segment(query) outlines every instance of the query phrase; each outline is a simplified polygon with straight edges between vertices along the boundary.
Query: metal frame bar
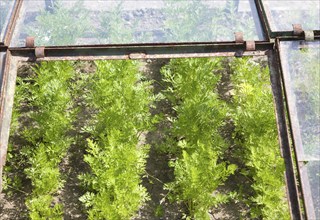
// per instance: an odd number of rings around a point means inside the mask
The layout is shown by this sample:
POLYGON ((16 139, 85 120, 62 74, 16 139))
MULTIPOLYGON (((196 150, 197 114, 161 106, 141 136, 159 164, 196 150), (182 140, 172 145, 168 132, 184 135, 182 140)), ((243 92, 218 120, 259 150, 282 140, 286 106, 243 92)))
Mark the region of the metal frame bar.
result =
POLYGON ((271 74, 271 83, 275 105, 277 124, 278 128, 278 132, 280 147, 281 152, 284 159, 286 169, 285 174, 286 183, 287 187, 287 193, 291 217, 293 220, 302 219, 300 208, 299 195, 294 169, 294 165, 293 163, 291 149, 289 141, 288 129, 286 123, 286 118, 284 102, 283 95, 283 88, 281 83, 280 68, 280 61, 276 50, 271 50, 273 51, 269 51, 268 56, 269 67, 271 74))
POLYGON ((12 109, 14 94, 8 95, 7 92, 9 90, 7 87, 7 80, 9 76, 10 63, 11 59, 10 51, 8 51, 6 55, 5 69, 3 75, 1 84, 0 109, 0 122, 1 120, 0 129, 0 182, 0 191, 2 191, 2 175, 4 164, 5 166, 7 152, 10 126, 11 119, 12 109))
MULTIPOLYGON (((44 48, 45 57, 37 60, 58 60, 62 59, 66 60, 83 59, 87 60, 96 59, 134 59, 167 58, 192 57, 224 56, 246 56, 265 55, 265 52, 273 48, 273 43, 262 41, 256 41, 255 43, 256 51, 246 51, 246 43, 226 42, 200 43, 161 44, 139 44, 117 45, 103 45, 97 46, 93 45, 85 46, 48 47, 44 48)), ((29 57, 31 61, 36 59, 35 52, 35 48, 9 48, 13 56, 20 56, 29 57)))

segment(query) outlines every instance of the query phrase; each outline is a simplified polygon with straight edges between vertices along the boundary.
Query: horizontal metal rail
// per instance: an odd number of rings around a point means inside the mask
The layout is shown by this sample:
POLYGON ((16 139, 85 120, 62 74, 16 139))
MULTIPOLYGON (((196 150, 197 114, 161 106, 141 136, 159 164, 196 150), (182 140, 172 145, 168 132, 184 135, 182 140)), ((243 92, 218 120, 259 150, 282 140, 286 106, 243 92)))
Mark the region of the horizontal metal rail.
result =
MULTIPOLYGON (((38 60, 80 60, 103 59, 139 59, 162 58, 196 57, 223 56, 235 56, 239 57, 244 56, 256 56, 265 55, 266 51, 273 49, 274 44, 266 41, 258 41, 254 42, 255 46, 255 51, 247 51, 246 42, 242 43, 238 43, 234 42, 195 43, 163 44, 139 44, 117 45, 98 45, 78 46, 44 47, 44 58, 38 60)), ((13 56, 29 57, 31 61, 37 59, 35 52, 38 47, 28 48, 8 48, 13 56)))

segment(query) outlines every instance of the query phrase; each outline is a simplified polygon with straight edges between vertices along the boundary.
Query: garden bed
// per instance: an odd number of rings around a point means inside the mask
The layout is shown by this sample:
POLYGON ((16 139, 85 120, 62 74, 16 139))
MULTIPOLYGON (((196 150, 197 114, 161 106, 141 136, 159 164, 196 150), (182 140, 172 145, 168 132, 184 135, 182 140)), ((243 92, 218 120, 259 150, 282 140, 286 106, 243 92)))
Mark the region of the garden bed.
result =
POLYGON ((186 59, 131 61, 63 62, 44 62, 36 64, 24 64, 19 67, 11 127, 10 143, 4 175, 4 190, 2 195, 0 219, 62 219, 214 219, 290 219, 285 193, 284 164, 278 147, 277 130, 268 71, 263 58, 254 59, 206 58, 202 59, 186 59))

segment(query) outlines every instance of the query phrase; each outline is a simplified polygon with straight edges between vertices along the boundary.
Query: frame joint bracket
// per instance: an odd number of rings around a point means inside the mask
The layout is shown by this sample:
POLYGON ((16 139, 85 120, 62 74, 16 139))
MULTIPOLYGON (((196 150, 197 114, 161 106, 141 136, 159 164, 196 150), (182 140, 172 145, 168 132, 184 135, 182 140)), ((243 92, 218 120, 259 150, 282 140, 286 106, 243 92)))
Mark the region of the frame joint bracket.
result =
POLYGON ((35 37, 31 36, 28 36, 27 38, 26 36, 25 47, 30 48, 34 48, 35 46, 35 37))
POLYGON ((246 51, 255 51, 256 49, 255 41, 246 41, 245 43, 246 47, 246 51))
POLYGON ((293 26, 293 35, 296 36, 301 36, 302 35, 304 31, 303 32, 302 25, 300 24, 295 24, 291 25, 293 26))
POLYGON ((238 43, 244 43, 244 41, 243 32, 234 32, 235 38, 235 42, 238 43))
POLYGON ((314 33, 311 29, 310 31, 304 31, 304 39, 307 41, 314 41, 314 33))
POLYGON ((35 50, 35 54, 36 58, 44 58, 45 56, 45 47, 36 47, 35 50))

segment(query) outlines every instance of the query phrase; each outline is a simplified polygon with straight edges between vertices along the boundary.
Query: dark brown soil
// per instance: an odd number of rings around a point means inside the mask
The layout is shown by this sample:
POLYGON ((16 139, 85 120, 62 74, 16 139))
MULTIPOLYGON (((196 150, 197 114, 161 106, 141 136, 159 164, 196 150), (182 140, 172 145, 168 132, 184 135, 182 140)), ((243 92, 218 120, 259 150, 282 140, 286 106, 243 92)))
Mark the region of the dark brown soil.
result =
MULTIPOLYGON (((174 176, 173 169, 168 166, 170 159, 172 159, 172 155, 160 151, 158 146, 165 141, 166 133, 172 124, 165 120, 156 125, 156 130, 146 133, 146 143, 150 145, 149 159, 147 159, 146 172, 146 176, 143 180, 143 184, 146 188, 151 198, 139 211, 135 220, 141 219, 150 220, 160 220, 164 219, 169 220, 182 219, 182 215, 186 212, 185 206, 182 204, 174 202, 170 202, 168 198, 168 191, 164 189, 165 184, 174 181, 174 176)), ((155 96, 165 89, 161 83, 162 79, 160 72, 161 67, 167 64, 170 60, 166 59, 161 59, 159 60, 147 60, 147 63, 143 66, 142 71, 144 71, 149 79, 154 80, 153 87, 155 96)), ((161 100, 156 103, 156 108, 151 110, 153 115, 161 113, 168 115, 172 114, 172 110, 168 101, 164 100, 161 100)))
MULTIPOLYGON (((84 220, 88 218, 84 206, 79 199, 79 198, 87 192, 82 186, 78 178, 79 175, 90 171, 90 167, 84 161, 84 156, 86 153, 86 148, 87 143, 85 139, 91 136, 87 133, 82 131, 82 129, 88 122, 93 112, 86 106, 84 96, 88 91, 89 86, 87 81, 76 78, 74 83, 82 82, 81 86, 77 86, 78 90, 73 89, 72 92, 74 99, 74 108, 78 109, 76 117, 73 124, 73 130, 69 132, 69 136, 75 137, 74 143, 69 147, 66 157, 62 161, 60 165, 60 172, 63 173, 65 181, 64 186, 58 193, 57 200, 63 204, 64 210, 64 214, 63 219, 67 220, 72 219, 84 220)), ((75 62, 75 70, 80 77, 87 74, 92 74, 95 72, 96 68, 93 62, 75 62)))
POLYGON ((86 192, 81 186, 78 177, 78 175, 84 172, 89 169, 87 165, 83 160, 83 156, 85 153, 84 147, 78 147, 81 146, 85 146, 84 142, 83 145, 75 145, 75 144, 70 147, 66 157, 62 161, 60 170, 65 176, 65 183, 63 188, 59 191, 59 195, 57 197, 59 201, 63 204, 64 208, 64 219, 68 220, 69 219, 76 219, 83 220, 87 219, 86 213, 82 203, 79 201, 79 197, 80 197, 86 192))

